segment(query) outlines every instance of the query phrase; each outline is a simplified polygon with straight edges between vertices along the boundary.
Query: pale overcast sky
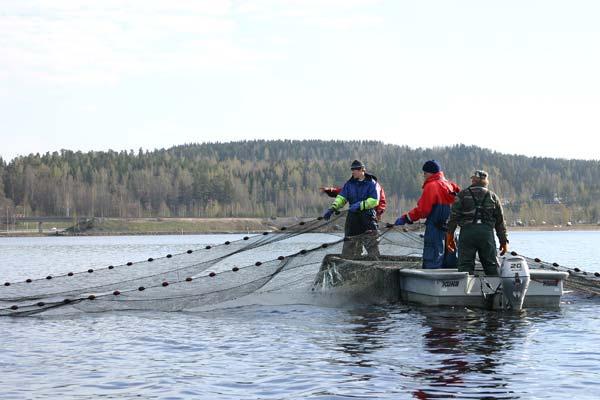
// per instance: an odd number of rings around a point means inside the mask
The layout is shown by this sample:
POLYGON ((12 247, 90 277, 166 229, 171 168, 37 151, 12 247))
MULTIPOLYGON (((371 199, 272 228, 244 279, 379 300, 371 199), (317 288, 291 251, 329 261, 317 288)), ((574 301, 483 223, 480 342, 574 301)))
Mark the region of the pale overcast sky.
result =
POLYGON ((600 101, 600 1, 587 1, 383 0, 177 0, 0 0, 0 155, 6 160, 28 153, 61 150, 152 149, 193 142, 253 139, 373 139, 416 147, 444 146, 459 143, 473 144, 506 153, 567 158, 599 159, 600 101))

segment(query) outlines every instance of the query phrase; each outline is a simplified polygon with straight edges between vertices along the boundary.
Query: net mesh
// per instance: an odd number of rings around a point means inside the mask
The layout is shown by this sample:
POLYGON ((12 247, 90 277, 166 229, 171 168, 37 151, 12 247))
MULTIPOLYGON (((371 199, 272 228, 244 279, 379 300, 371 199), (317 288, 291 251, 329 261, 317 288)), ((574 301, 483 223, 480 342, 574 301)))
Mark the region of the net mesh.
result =
MULTIPOLYGON (((313 282, 326 256, 341 254, 345 246, 357 243, 362 251, 362 245, 377 240, 379 253, 375 258, 388 259, 403 256, 420 257, 423 249, 423 237, 417 224, 405 229, 387 226, 376 235, 363 235, 345 239, 340 232, 345 221, 346 211, 333 216, 330 221, 319 219, 300 222, 292 226, 280 228, 277 232, 266 232, 219 244, 145 260, 17 282, 7 282, 0 287, 0 315, 23 316, 53 312, 77 311, 96 312, 114 310, 144 310, 173 311, 205 309, 250 295, 280 294, 291 297, 296 293, 310 294, 313 282)), ((593 294, 600 294, 600 275, 564 267, 527 257, 530 267, 569 271, 570 279, 566 282, 571 288, 593 294)))
MULTIPOLYGON (((566 288, 577 292, 594 296, 600 295, 600 272, 590 272, 584 271, 579 268, 573 268, 562 266, 557 263, 546 262, 538 258, 523 256, 527 261, 530 268, 537 269, 542 269, 546 270, 567 272, 569 276, 565 283, 566 288)), ((513 255, 518 254, 513 252, 513 255)))
MULTIPOLYGON (((22 282, 6 282, 0 289, 0 315, 31 315, 67 307, 87 311, 126 310, 147 310, 176 311, 205 307, 235 299, 253 293, 267 293, 294 290, 309 290, 313 279, 318 271, 325 254, 341 254, 345 241, 339 231, 345 220, 346 212, 332 216, 330 221, 318 219, 280 228, 277 232, 267 232, 220 244, 135 262, 27 280, 22 282)), ((378 236, 381 253, 400 254, 419 254, 423 246, 418 233, 393 231, 385 227, 378 236)), ((360 236, 352 240, 362 240, 360 236)))

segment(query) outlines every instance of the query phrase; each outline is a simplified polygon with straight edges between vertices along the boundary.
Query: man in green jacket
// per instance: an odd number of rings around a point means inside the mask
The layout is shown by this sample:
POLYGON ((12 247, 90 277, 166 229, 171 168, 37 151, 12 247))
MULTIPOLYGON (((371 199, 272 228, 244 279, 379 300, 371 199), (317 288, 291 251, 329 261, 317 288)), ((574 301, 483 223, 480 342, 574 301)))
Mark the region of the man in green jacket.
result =
POLYGON ((457 226, 461 226, 458 247, 458 270, 474 274, 475 262, 475 257, 477 253, 486 275, 497 275, 498 263, 494 235, 495 231, 500 243, 500 255, 504 255, 508 250, 508 244, 507 231, 500 199, 495 193, 488 189, 488 175, 485 171, 476 170, 471 178, 471 185, 459 193, 452 207, 448 223, 447 242, 448 251, 456 251, 456 245, 454 239, 454 232, 457 226))

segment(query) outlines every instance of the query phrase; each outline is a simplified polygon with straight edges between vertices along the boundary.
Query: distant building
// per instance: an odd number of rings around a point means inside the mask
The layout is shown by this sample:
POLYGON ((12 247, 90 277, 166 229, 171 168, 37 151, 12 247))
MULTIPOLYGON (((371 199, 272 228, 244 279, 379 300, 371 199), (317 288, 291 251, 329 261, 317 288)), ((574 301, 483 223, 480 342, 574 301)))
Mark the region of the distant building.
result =
POLYGON ((532 200, 535 200, 543 202, 545 204, 562 204, 564 201, 562 197, 558 196, 559 195, 555 192, 552 196, 548 196, 544 194, 540 193, 534 193, 531 197, 532 200))

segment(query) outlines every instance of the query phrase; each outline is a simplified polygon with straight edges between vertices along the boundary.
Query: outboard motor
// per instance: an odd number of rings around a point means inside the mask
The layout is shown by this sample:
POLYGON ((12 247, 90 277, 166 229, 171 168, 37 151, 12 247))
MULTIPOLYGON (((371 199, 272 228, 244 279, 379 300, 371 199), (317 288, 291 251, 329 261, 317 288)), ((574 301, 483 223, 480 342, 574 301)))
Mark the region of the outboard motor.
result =
POLYGON ((528 265, 525 259, 519 256, 508 256, 503 258, 499 273, 501 280, 505 307, 510 306, 511 309, 519 311, 522 309, 528 287, 530 280, 530 273, 528 265))

